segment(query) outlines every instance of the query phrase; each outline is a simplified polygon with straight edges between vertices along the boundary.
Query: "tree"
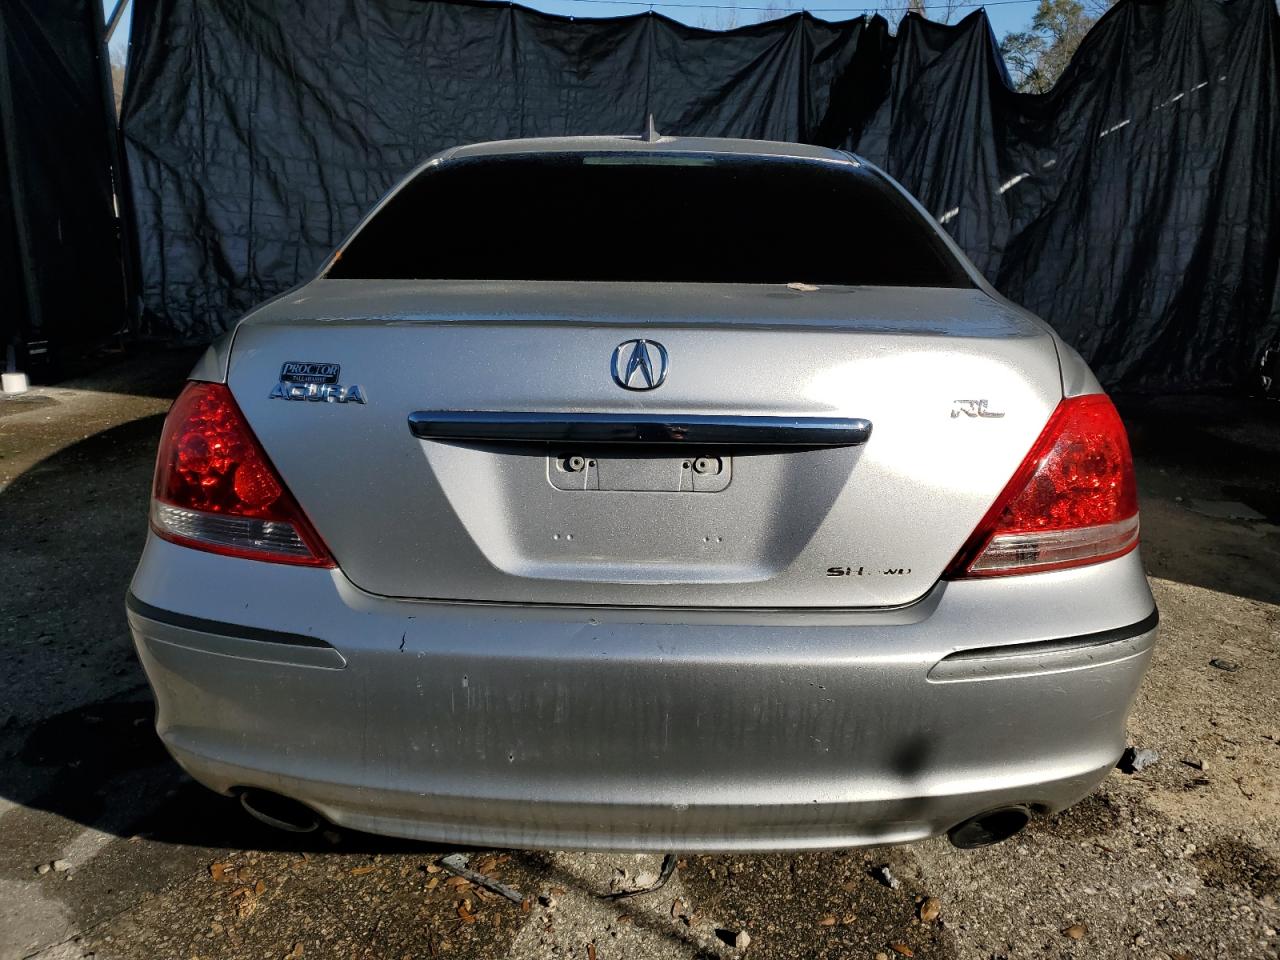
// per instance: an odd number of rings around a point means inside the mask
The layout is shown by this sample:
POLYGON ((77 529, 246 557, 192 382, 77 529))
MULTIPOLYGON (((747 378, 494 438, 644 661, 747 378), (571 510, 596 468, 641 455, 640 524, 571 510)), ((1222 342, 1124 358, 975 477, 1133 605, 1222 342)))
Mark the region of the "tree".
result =
POLYGON ((739 12, 737 8, 736 0, 719 0, 719 5, 703 9, 701 17, 701 26, 706 29, 719 30, 730 30, 739 26, 739 12))
POLYGON ((116 61, 113 57, 110 66, 110 73, 114 96, 116 113, 119 117, 122 102, 125 70, 125 64, 116 61))
POLYGON ((1019 90, 1034 93, 1043 93, 1051 89, 1066 68, 1084 37, 1096 21, 1080 0, 1040 0, 1029 30, 1007 33, 999 46, 1019 90))
POLYGON ((946 24, 950 24, 961 7, 962 0, 939 0, 935 3, 931 3, 926 0, 888 0, 878 7, 877 11, 887 20, 892 31, 896 31, 899 27, 902 19, 909 13, 914 13, 927 19, 946 24))

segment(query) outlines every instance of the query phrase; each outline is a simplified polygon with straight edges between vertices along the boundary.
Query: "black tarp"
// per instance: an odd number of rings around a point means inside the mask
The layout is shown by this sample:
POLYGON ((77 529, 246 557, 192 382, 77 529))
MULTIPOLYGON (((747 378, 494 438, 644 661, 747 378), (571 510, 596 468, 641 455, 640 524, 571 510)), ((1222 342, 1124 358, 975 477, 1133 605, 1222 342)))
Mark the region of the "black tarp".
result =
MULTIPOLYGON (((910 15, 892 37, 881 17, 830 24, 802 15, 726 32, 701 31, 652 14, 605 20, 567 19, 508 5, 428 0, 136 0, 123 122, 139 226, 144 302, 161 325, 188 339, 208 338, 257 302, 307 277, 378 196, 425 156, 457 143, 521 136, 639 132, 649 111, 663 133, 808 141, 851 147, 887 169, 922 199, 1000 290, 1042 314, 1084 353, 1107 383, 1128 388, 1208 388, 1243 384, 1280 326, 1280 72, 1280 29, 1272 0, 1122 0, 1089 34, 1067 74, 1049 95, 1012 93, 985 14, 976 12, 950 28, 910 15)), ((839 242, 841 226, 814 210, 812 227, 839 242)))
POLYGON ((112 174, 116 143, 103 37, 101 0, 3 0, 0 4, 0 365, 6 348, 16 345, 20 357, 33 344, 53 351, 93 341, 121 329, 127 319, 121 243, 114 203, 112 174))

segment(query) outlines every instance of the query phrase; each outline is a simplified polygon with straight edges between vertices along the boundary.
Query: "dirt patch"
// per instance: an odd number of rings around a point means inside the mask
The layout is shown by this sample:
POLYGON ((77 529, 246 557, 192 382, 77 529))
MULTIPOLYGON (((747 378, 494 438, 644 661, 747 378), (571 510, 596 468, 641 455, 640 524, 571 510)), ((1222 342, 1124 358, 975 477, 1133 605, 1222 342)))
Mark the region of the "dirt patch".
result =
POLYGON ((1054 836, 1065 840, 1081 842, 1104 837, 1124 827, 1125 815, 1111 795, 1099 792, 1091 795, 1059 815, 1040 821, 1039 828, 1054 836))
POLYGON ((1231 839, 1224 839, 1199 849, 1192 859, 1206 885, 1222 888, 1233 887, 1243 888, 1259 898, 1280 898, 1280 866, 1275 859, 1250 844, 1231 839))
POLYGON ((787 960, 798 957, 831 958, 887 953, 894 958, 910 955, 899 952, 903 947, 920 957, 955 956, 945 932, 945 923, 920 921, 919 906, 931 892, 909 850, 886 849, 882 850, 793 855, 697 857, 688 858, 680 876, 695 908, 714 918, 721 929, 749 931, 751 957, 787 960))
POLYGON ((57 401, 52 397, 42 393, 24 394, 0 399, 0 418, 26 413, 44 407, 57 406, 57 401))

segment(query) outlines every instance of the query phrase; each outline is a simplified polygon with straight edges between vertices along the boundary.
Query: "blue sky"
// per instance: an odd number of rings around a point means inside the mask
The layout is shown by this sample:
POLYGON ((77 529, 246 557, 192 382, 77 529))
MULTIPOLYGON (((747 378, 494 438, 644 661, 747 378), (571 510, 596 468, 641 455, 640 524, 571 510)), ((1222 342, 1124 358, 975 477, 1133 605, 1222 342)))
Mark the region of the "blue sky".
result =
MULTIPOLYGON (((874 0, 816 0, 812 5, 793 0, 740 0, 732 10, 693 5, 697 3, 731 6, 733 0, 673 0, 669 3, 627 2, 623 0, 522 0, 523 5, 555 14, 589 17, 608 17, 642 12, 650 7, 674 19, 697 26, 719 28, 731 25, 744 25, 777 16, 776 11, 792 12, 804 9, 819 17, 832 20, 849 19, 867 10, 876 11, 874 0)), ((997 37, 1009 31, 1026 29, 1038 0, 993 0, 985 6, 997 37)), ((131 9, 127 9, 111 43, 112 60, 123 59, 126 50, 131 9)), ((958 0, 955 19, 964 16, 980 5, 974 0, 958 0)), ((108 16, 116 0, 104 0, 104 7, 108 16)), ((900 8, 903 4, 891 4, 890 8, 900 8)))

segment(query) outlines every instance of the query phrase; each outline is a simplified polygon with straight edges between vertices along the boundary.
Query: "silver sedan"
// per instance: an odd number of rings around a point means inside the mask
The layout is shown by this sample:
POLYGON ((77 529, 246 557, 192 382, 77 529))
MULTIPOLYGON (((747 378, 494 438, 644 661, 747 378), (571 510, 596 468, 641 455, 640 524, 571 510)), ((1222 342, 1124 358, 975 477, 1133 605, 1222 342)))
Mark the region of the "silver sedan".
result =
POLYGON ((252 311, 202 358, 166 420, 156 471, 149 538, 128 598, 129 622, 158 703, 157 730, 170 752, 198 780, 278 825, 302 828, 321 820, 381 834, 484 845, 669 851, 799 849, 910 841, 946 832, 961 847, 993 842, 1088 795, 1121 755, 1127 713, 1150 656, 1158 619, 1138 553, 1138 505, 1128 441, 1117 413, 1082 360, 1042 321, 994 292, 927 213, 877 168, 845 152, 790 144, 649 137, 511 141, 453 149, 424 163, 382 200, 311 280, 252 311))

